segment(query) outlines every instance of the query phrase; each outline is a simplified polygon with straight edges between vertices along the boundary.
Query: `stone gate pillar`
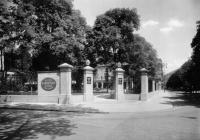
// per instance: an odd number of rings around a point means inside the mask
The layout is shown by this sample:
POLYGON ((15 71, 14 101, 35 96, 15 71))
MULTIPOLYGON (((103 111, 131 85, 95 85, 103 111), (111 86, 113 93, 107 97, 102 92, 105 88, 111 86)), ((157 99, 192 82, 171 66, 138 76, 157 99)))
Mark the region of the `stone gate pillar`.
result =
POLYGON ((98 82, 95 82, 95 87, 98 88, 98 82))
POLYGON ((101 89, 105 88, 102 86, 104 85, 102 81, 101 84, 101 89))
POLYGON ((60 88, 59 103, 62 104, 70 104, 71 102, 71 80, 72 82, 71 75, 71 71, 73 67, 73 66, 66 63, 64 63, 58 66, 60 69, 60 88))
POLYGON ((160 91, 162 89, 162 85, 160 79, 158 82, 158 90, 160 91))
POLYGON ((90 67, 89 64, 90 66, 90 62, 88 59, 86 62, 86 67, 84 67, 84 101, 92 101, 93 99, 93 74, 94 68, 90 67))
POLYGON ((155 89, 157 92, 158 88, 158 82, 156 80, 155 85, 155 89))
POLYGON ((143 100, 147 100, 148 92, 148 81, 147 70, 144 68, 143 68, 139 71, 141 71, 141 92, 140 99, 143 100))
POLYGON ((155 90, 155 80, 152 80, 152 92, 156 91, 155 90))
POLYGON ((115 73, 115 99, 120 100, 124 100, 125 99, 124 92, 124 88, 123 90, 124 84, 124 71, 121 67, 121 63, 118 63, 118 68, 116 68, 115 73))

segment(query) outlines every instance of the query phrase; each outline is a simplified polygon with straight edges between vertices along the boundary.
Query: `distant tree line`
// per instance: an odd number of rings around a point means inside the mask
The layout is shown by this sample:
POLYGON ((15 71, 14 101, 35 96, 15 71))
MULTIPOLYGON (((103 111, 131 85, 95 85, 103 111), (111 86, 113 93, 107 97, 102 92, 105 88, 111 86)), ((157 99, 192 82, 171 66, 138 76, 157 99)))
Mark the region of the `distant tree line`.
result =
POLYGON ((197 21, 197 32, 192 41, 191 46, 193 50, 193 52, 191 58, 186 62, 177 70, 171 75, 166 84, 166 87, 169 89, 175 90, 192 91, 199 91, 200 89, 200 21, 197 21))

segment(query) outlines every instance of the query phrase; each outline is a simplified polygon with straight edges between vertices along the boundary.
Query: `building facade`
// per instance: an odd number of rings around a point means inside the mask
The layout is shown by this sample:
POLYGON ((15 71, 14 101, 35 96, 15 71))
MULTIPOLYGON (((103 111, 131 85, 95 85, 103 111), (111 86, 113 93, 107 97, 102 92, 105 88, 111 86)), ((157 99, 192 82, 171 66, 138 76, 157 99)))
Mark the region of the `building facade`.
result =
POLYGON ((113 76, 113 72, 112 69, 111 69, 106 65, 99 65, 95 68, 94 77, 94 88, 99 89, 107 88, 106 83, 107 85, 106 77, 106 75, 109 81, 110 81, 113 76))
MULTIPOLYGON (((114 73, 113 69, 106 65, 99 65, 95 68, 94 77, 94 88, 97 89, 103 89, 107 88, 108 85, 108 88, 111 88, 112 84, 112 81, 114 81, 114 73), (107 81, 106 79, 107 77, 107 81)), ((124 82, 124 89, 128 90, 129 89, 131 88, 133 84, 131 80, 132 78, 129 77, 125 75, 124 82)))

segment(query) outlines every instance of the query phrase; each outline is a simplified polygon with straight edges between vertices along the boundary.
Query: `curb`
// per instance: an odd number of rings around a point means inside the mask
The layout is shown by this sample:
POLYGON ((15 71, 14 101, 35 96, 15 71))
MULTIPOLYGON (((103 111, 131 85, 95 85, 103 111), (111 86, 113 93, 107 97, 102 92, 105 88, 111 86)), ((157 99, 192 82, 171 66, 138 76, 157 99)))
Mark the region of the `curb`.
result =
POLYGON ((100 113, 101 115, 101 113, 105 114, 103 113, 107 113, 109 112, 104 112, 97 110, 99 109, 95 109, 88 107, 72 106, 60 106, 44 105, 38 105, 26 104, 22 104, 14 105, 16 106, 5 104, 7 105, 0 105, 0 109, 5 109, 22 110, 43 111, 50 111, 65 112, 82 113, 97 113, 95 114, 100 113))

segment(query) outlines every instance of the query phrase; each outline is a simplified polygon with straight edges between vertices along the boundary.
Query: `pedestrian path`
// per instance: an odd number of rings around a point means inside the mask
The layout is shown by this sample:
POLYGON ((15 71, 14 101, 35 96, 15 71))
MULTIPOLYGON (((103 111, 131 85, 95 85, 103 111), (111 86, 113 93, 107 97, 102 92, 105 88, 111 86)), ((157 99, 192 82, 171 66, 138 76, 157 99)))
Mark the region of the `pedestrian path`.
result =
POLYGON ((96 96, 94 100, 94 102, 85 102, 79 103, 79 106, 86 107, 90 107, 96 109, 100 110, 98 111, 109 112, 137 112, 154 111, 163 110, 173 108, 173 106, 169 103, 170 101, 169 97, 172 95, 167 92, 160 91, 154 95, 149 99, 146 101, 139 101, 129 100, 121 101, 117 101, 113 99, 103 99, 96 96))

